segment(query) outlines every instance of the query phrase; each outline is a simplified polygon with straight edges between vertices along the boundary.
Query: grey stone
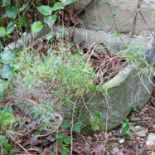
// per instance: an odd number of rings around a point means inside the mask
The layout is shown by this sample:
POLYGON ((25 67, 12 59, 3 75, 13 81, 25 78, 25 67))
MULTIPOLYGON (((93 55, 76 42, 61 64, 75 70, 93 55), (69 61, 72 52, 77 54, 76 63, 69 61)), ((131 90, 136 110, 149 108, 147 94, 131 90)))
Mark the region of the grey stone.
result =
POLYGON ((118 143, 119 142, 121 144, 122 144, 126 141, 123 139, 119 139, 118 143))
POLYGON ((115 154, 119 152, 119 148, 118 147, 114 147, 111 151, 112 154, 115 155, 117 155, 115 154))
POLYGON ((153 148, 154 150, 155 146, 155 133, 149 133, 149 134, 146 141, 146 146, 149 148, 153 148))
MULTIPOLYGON (((141 8, 140 10, 146 22, 146 24, 143 20, 140 14, 138 13, 134 24, 134 21, 135 15, 138 10, 137 7, 138 2, 139 4, 139 0, 125 0, 127 1, 121 0, 118 1, 114 0, 98 0, 94 3, 90 6, 91 7, 86 8, 86 13, 82 15, 81 20, 83 27, 90 29, 98 30, 102 30, 106 32, 112 31, 116 31, 116 24, 118 30, 123 33, 128 33, 132 31, 133 25, 135 25, 135 33, 138 34, 143 31, 148 30, 148 25, 151 30, 155 30, 154 24, 155 22, 155 17, 154 19, 155 13, 154 14, 155 4, 154 6, 155 2, 154 0, 143 0, 141 4, 141 8), (113 13, 115 16, 115 20, 112 19, 113 13), (108 2, 109 3, 111 4, 109 6, 108 2)), ((89 2, 91 0, 87 0, 85 1, 79 0, 75 6, 81 6, 81 8, 89 2)))
POLYGON ((147 131, 148 130, 145 129, 141 130, 136 132, 136 133, 138 136, 142 138, 146 137, 147 131))

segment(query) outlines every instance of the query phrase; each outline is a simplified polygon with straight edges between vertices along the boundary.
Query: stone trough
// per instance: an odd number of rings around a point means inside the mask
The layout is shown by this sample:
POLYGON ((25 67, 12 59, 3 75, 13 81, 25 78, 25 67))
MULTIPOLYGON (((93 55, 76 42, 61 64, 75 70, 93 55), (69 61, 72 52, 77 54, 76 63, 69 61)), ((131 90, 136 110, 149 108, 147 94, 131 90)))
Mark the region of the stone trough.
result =
MULTIPOLYGON (((82 132, 87 133, 110 130, 118 126, 127 117, 130 112, 132 108, 136 108, 140 109, 146 104, 149 99, 151 95, 152 88, 152 84, 151 77, 147 74, 138 75, 134 65, 129 64, 128 66, 123 69, 113 78, 104 84, 99 92, 94 93, 90 94, 84 94, 84 104, 79 102, 79 111, 73 115, 75 115, 77 119, 74 121, 82 121, 83 125, 82 132), (101 113, 100 117, 96 117, 96 113, 101 113)), ((84 29, 80 29, 64 28, 69 33, 74 33, 74 42, 79 43, 84 42, 84 46, 88 47, 94 42, 102 42, 110 48, 116 51, 121 50, 123 44, 120 39, 113 34, 109 34, 102 31, 98 32, 84 29)), ((9 44, 3 51, 19 49, 26 46, 30 45, 32 39, 41 38, 39 37, 44 36, 50 31, 47 27, 43 31, 34 35, 33 36, 29 34, 20 39, 15 43, 9 44)), ((33 111, 33 109, 36 106, 30 102, 22 100, 22 95, 20 100, 15 100, 15 104, 24 112, 28 115, 31 115, 30 111, 33 111)), ((67 118, 71 118, 72 112, 64 106, 62 107, 64 115, 64 119, 67 118)), ((124 37, 124 41, 126 41, 130 38, 124 37)), ((36 98, 41 95, 36 93, 36 98)), ((16 92, 15 90, 14 95, 17 96, 16 92)), ((64 30, 61 26, 60 29, 64 30)))

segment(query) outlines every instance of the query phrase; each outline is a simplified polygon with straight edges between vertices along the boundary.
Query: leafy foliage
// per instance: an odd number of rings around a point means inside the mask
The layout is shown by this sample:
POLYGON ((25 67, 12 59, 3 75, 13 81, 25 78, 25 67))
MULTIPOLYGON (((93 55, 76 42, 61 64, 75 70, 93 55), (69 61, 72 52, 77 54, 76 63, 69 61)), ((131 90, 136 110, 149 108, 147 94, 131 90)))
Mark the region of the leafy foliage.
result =
POLYGON ((122 124, 122 134, 125 139, 130 139, 131 137, 130 125, 133 124, 127 119, 123 121, 122 124))
POLYGON ((0 135, 0 142, 1 150, 4 150, 5 153, 9 153, 10 152, 12 148, 11 144, 9 144, 7 137, 3 135, 0 135))
POLYGON ((0 8, 2 9, 2 13, 0 17, 0 20, 3 21, 0 26, 0 38, 3 38, 6 42, 6 38, 11 38, 14 31, 15 32, 21 34, 26 30, 30 30, 31 27, 32 33, 40 31, 43 27, 43 24, 48 24, 50 28, 52 28, 51 26, 55 23, 58 17, 58 12, 68 5, 75 2, 77 0, 65 0, 55 1, 51 1, 47 4, 43 4, 38 0, 35 2, 32 1, 28 2, 25 0, 21 1, 11 0, 2 0, 0 3, 0 8), (42 15, 45 18, 44 23, 42 23, 42 21, 40 17, 38 16, 42 15), (36 13, 37 11, 37 18, 33 19, 33 15, 31 15, 35 12, 36 13))
POLYGON ((32 33, 38 32, 43 29, 43 26, 42 22, 38 21, 37 21, 33 23, 31 27, 31 29, 32 33))
POLYGON ((15 122, 15 118, 12 113, 12 111, 9 107, 7 108, 0 107, 0 130, 1 134, 0 135, 0 142, 1 150, 3 150, 6 154, 11 153, 13 154, 12 149, 11 143, 10 145, 9 142, 7 138, 8 137, 4 135, 6 134, 2 132, 1 131, 2 128, 6 129, 5 130, 11 126, 13 122, 14 123, 15 122))
POLYGON ((7 109, 1 108, 0 111, 0 126, 8 127, 9 126, 14 122, 15 122, 15 118, 12 113, 10 113, 7 109))

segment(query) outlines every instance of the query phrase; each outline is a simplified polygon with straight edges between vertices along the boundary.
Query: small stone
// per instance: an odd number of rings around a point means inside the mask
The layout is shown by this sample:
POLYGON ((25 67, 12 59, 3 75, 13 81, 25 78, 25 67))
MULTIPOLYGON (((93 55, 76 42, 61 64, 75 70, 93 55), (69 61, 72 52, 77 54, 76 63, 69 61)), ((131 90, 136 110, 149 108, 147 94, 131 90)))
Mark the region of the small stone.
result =
POLYGON ((134 117, 136 118, 131 118, 131 121, 140 121, 142 119, 138 117, 134 117))
POLYGON ((142 127, 138 125, 139 126, 135 126, 135 130, 138 131, 142 130, 143 128, 142 127))
POLYGON ((140 143, 134 142, 133 141, 132 148, 134 150, 138 150, 136 149, 140 148, 140 143))
POLYGON ((140 137, 136 137, 136 140, 139 141, 140 141, 140 137))
POLYGON ((132 132, 136 132, 135 126, 131 126, 130 129, 132 132))
POLYGON ((91 135, 90 137, 89 135, 87 138, 88 141, 91 141, 92 139, 91 135))
POLYGON ((85 149, 83 150, 87 153, 91 151, 90 145, 86 142, 83 149, 85 149))
POLYGON ((144 129, 140 131, 138 131, 137 130, 136 135, 142 138, 146 137, 147 131, 148 130, 144 129))
POLYGON ((136 132, 144 129, 142 128, 144 127, 142 127, 138 125, 136 126, 131 126, 130 129, 132 132, 136 132))
POLYGON ((119 143, 122 144, 126 141, 123 139, 119 139, 119 143))
POLYGON ((147 138, 146 145, 148 149, 149 150, 154 150, 155 148, 155 133, 150 133, 147 138))
POLYGON ((114 155, 115 155, 119 152, 119 148, 117 147, 116 147, 112 149, 111 153, 114 155))

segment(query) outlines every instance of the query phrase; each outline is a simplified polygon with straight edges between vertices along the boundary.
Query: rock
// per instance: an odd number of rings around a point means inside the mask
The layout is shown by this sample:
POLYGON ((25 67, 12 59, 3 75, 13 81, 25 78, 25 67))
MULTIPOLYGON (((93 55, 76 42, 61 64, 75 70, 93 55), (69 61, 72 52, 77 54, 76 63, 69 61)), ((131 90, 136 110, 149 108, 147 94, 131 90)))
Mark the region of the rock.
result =
POLYGON ((152 150, 151 151, 155 149, 155 133, 150 133, 147 138, 146 145, 148 150, 152 150))
POLYGON ((114 147, 111 152, 113 155, 115 155, 119 152, 119 148, 118 147, 114 147))
POLYGON ((145 129, 142 130, 137 132, 136 131, 137 136, 141 137, 142 138, 146 137, 147 130, 145 129))
POLYGON ((92 141, 92 137, 90 136, 88 136, 87 139, 88 141, 92 141))
POLYGON ((131 126, 130 129, 132 132, 136 132, 141 130, 144 129, 140 126, 139 125, 135 126, 131 126))
POLYGON ((141 138, 147 137, 146 136, 148 129, 140 126, 138 126, 140 125, 136 126, 131 129, 135 134, 141 138))
POLYGON ((139 131, 143 129, 143 127, 142 127, 138 125, 139 126, 135 126, 136 131, 139 131))
POLYGON ((126 141, 123 139, 119 139, 118 143, 119 142, 121 144, 122 144, 126 141))
POLYGON ((118 130, 113 130, 111 131, 113 136, 119 138, 123 137, 122 136, 122 129, 116 129, 118 130))
POLYGON ((136 154, 141 155, 151 155, 149 154, 148 154, 146 150, 141 150, 136 154))
POLYGON ((86 154, 89 154, 91 152, 91 148, 89 147, 91 147, 89 143, 86 142, 83 149, 86 154))
POLYGON ((146 136, 148 129, 142 127, 138 125, 139 126, 134 126, 130 127, 130 130, 135 133, 135 134, 141 138, 147 137, 146 136))
MULTIPOLYGON (((118 0, 120 1, 112 0, 107 2, 104 0, 97 0, 97 1, 90 6, 91 7, 86 8, 86 14, 83 14, 81 18, 82 22, 86 28, 97 30, 102 30, 106 32, 108 32, 111 30, 116 31, 116 29, 115 24, 116 24, 119 30, 119 32, 126 33, 127 33, 131 32, 133 24, 135 24, 135 29, 135 33, 138 34, 148 29, 140 14, 137 14, 137 18, 135 23, 134 22, 135 15, 138 8, 137 7, 138 2, 139 4, 139 0, 129 0, 123 1, 125 0, 118 0), (113 14, 115 14, 115 23, 114 22, 112 18, 113 14)), ((154 13, 155 5, 155 0, 143 0, 141 4, 141 8, 140 10, 145 19, 147 24, 148 24, 150 29, 155 30, 154 24, 155 22, 155 17, 154 13)), ((86 0, 84 5, 83 0, 79 0, 77 3, 84 6, 88 2, 91 0, 86 0)))
POLYGON ((133 117, 129 120, 134 121, 136 122, 141 120, 141 118, 139 117, 133 117))

